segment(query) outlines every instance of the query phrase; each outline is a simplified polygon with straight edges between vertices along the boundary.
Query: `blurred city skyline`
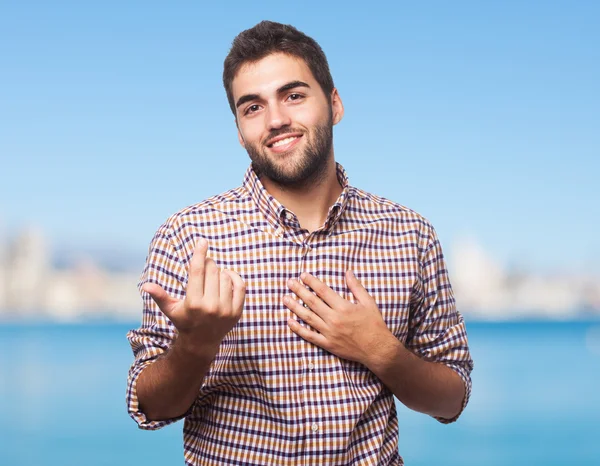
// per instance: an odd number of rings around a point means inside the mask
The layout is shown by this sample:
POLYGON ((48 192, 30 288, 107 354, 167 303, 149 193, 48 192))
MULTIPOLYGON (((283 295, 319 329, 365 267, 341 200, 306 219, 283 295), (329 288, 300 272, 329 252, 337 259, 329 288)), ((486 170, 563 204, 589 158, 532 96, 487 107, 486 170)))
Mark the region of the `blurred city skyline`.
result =
POLYGON ((0 237, 13 238, 33 225, 47 238, 53 260, 69 263, 69 254, 124 255, 133 263, 142 260, 156 228, 179 209, 240 185, 249 160, 237 140, 235 125, 221 83, 222 62, 235 35, 265 18, 292 24, 316 39, 324 49, 347 113, 334 132, 335 157, 347 170, 351 184, 414 209, 433 222, 446 252, 465 238, 473 238, 503 270, 518 269, 532 275, 597 275, 600 269, 600 185, 596 179, 600 169, 600 53, 599 2, 487 2, 370 3, 368 7, 340 8, 333 3, 307 2, 291 12, 288 4, 232 2, 222 6, 183 1, 172 4, 139 1, 90 3, 25 1, 0 5, 0 152, 2 175, 0 186, 0 237))
MULTIPOLYGON (((122 321, 135 321, 141 319, 142 303, 137 288, 144 261, 136 261, 137 271, 132 264, 114 262, 114 257, 107 261, 93 254, 76 253, 69 261, 59 264, 52 258, 51 247, 41 231, 27 230, 7 242, 0 241, 0 321, 47 319, 61 321, 78 321, 90 319, 108 319, 122 321)), ((521 270, 507 270, 492 257, 473 239, 466 239, 451 245, 446 260, 459 311, 470 319, 501 321, 535 318, 561 320, 600 317, 600 275, 567 273, 542 275, 521 270)))

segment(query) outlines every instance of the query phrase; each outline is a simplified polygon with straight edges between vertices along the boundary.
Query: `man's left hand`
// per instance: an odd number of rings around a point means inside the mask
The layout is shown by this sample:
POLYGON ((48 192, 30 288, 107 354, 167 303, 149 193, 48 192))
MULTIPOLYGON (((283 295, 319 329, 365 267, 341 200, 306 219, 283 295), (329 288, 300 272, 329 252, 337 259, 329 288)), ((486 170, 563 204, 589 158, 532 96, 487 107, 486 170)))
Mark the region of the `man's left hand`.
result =
POLYGON ((358 362, 368 367, 368 363, 382 342, 390 337, 395 338, 386 325, 374 299, 361 284, 351 271, 346 271, 346 283, 356 299, 357 303, 347 301, 318 279, 307 272, 300 275, 302 282, 290 280, 287 286, 305 303, 305 307, 289 296, 283 297, 283 302, 294 314, 312 328, 301 327, 295 319, 289 319, 288 324, 292 331, 304 339, 342 358, 358 362), (303 285, 308 285, 316 294, 316 296, 303 285))

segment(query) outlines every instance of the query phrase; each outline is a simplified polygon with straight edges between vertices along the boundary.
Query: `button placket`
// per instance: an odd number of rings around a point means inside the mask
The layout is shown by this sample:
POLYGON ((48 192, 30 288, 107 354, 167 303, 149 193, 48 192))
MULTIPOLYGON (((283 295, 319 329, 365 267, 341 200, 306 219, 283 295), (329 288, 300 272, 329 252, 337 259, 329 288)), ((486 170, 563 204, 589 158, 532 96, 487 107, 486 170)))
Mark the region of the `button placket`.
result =
MULTIPOLYGON (((315 345, 310 344, 305 354, 306 358, 304 362, 304 371, 309 392, 307 397, 310 401, 307 414, 308 428, 309 434, 314 437, 320 437, 323 432, 323 426, 321 421, 323 418, 322 408, 320 408, 321 402, 321 375, 317 369, 317 359, 322 350, 315 345)), ((300 272, 307 272, 315 275, 314 271, 318 271, 319 267, 314 255, 309 254, 313 249, 309 243, 312 237, 302 242, 303 261, 304 269, 300 272)), ((308 285, 303 284, 308 291, 313 292, 308 285)), ((310 308, 308 304, 303 302, 304 308, 310 308)), ((298 278, 301 283, 300 277, 298 278)))

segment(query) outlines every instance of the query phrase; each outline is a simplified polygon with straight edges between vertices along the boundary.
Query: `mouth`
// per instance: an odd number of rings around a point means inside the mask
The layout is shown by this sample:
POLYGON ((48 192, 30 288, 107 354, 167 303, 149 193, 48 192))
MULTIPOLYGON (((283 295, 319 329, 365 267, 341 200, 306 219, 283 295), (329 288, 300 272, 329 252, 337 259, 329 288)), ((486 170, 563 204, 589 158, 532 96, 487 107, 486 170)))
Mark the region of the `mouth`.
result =
POLYGON ((300 140, 303 136, 302 134, 286 134, 272 139, 268 142, 267 147, 272 151, 278 153, 282 153, 287 151, 294 147, 300 140))

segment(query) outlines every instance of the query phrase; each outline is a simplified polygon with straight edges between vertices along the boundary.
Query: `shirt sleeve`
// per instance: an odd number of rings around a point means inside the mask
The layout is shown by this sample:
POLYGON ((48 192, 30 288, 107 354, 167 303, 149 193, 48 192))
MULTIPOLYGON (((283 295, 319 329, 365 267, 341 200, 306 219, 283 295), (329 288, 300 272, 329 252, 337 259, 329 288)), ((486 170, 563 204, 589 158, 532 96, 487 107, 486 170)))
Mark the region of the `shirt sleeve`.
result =
POLYGON ((167 317, 160 310, 149 294, 140 289, 146 283, 154 283, 160 285, 167 293, 176 298, 181 299, 185 298, 185 289, 187 281, 187 271, 182 264, 166 230, 162 227, 155 235, 150 245, 148 257, 138 285, 143 303, 143 311, 141 327, 127 333, 127 338, 133 351, 134 361, 128 372, 126 401, 129 414, 140 428, 148 430, 157 430, 184 417, 187 413, 176 418, 158 421, 149 421, 140 409, 137 394, 137 381, 141 372, 150 364, 169 349, 176 335, 176 329, 167 317))
POLYGON ((434 229, 430 227, 420 266, 421 273, 419 283, 418 298, 411 309, 411 316, 407 341, 407 347, 426 360, 445 364, 459 375, 465 384, 465 395, 460 412, 453 418, 449 419, 434 417, 442 423, 450 423, 456 421, 466 406, 470 397, 472 385, 470 374, 473 368, 473 363, 469 349, 465 325, 462 315, 457 311, 454 297, 440 244, 434 229))

